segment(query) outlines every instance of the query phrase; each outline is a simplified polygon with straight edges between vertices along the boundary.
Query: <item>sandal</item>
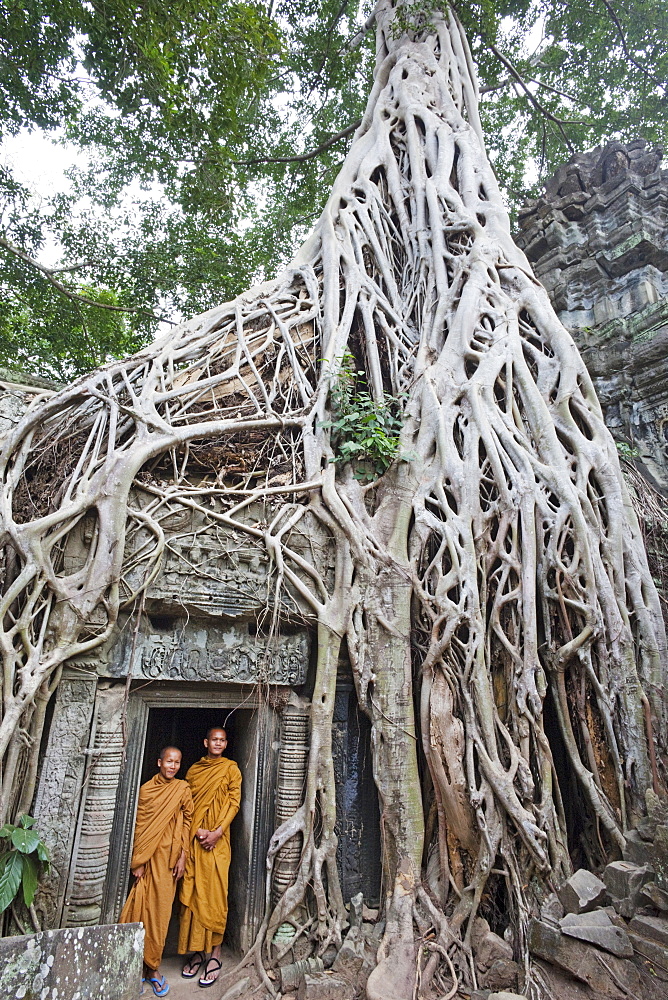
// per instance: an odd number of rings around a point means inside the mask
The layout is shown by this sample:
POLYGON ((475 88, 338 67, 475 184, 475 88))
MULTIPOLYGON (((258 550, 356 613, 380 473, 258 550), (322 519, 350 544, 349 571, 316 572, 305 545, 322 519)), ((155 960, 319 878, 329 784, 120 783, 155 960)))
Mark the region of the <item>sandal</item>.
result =
POLYGON ((212 956, 210 956, 206 963, 203 975, 199 978, 198 985, 202 988, 206 988, 212 986, 217 980, 222 964, 219 960, 212 956), (211 962, 216 963, 214 968, 209 971, 209 966, 211 962), (215 977, 209 981, 205 981, 214 973, 215 973, 215 977))
POLYGON ((185 962, 181 972, 182 978, 191 979, 196 977, 202 965, 205 963, 206 957, 205 953, 199 951, 192 954, 185 962))
POLYGON ((154 994, 158 997, 164 997, 169 991, 170 987, 164 976, 159 977, 157 976, 153 976, 146 979, 152 987, 154 994))

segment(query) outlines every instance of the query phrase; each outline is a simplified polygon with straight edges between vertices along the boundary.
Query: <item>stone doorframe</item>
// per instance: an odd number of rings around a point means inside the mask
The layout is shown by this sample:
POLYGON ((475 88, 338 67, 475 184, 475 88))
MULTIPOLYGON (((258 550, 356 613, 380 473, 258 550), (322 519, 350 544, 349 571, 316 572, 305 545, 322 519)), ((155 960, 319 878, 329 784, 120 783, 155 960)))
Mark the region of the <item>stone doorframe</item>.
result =
POLYGON ((125 761, 119 781, 102 906, 101 922, 113 923, 117 920, 125 898, 130 872, 130 860, 139 784, 149 715, 151 708, 230 709, 254 709, 257 713, 255 740, 256 753, 254 774, 245 773, 245 801, 252 814, 244 816, 244 825, 249 831, 248 855, 241 876, 245 891, 241 913, 232 913, 233 896, 231 892, 229 929, 234 932, 232 946, 245 952, 251 945, 264 916, 265 904, 265 856, 274 825, 274 803, 277 775, 280 721, 279 714, 265 702, 260 703, 255 691, 223 687, 219 684, 155 682, 147 686, 143 685, 131 690, 127 711, 127 741, 125 761))

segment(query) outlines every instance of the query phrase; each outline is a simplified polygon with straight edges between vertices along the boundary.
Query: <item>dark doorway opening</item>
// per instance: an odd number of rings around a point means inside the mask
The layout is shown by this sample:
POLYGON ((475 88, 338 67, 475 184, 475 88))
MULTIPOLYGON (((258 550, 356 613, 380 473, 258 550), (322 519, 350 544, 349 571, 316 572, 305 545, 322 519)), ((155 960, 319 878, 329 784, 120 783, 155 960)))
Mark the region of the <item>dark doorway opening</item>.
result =
MULTIPOLYGON (((257 716, 253 709, 209 709, 181 707, 150 708, 142 763, 141 784, 148 780, 156 773, 158 755, 165 745, 174 745, 182 751, 182 765, 177 777, 185 778, 188 768, 207 753, 203 741, 209 728, 223 725, 228 735, 228 746, 225 755, 236 762, 242 773, 242 801, 240 809, 231 826, 231 843, 232 857, 229 876, 228 904, 229 910, 224 945, 237 952, 241 950, 240 927, 244 919, 246 901, 248 860, 253 838, 252 821, 253 810, 248 808, 254 794, 257 745, 257 716)), ((179 907, 177 890, 164 953, 166 957, 177 954, 179 907)))
POLYGON ((340 665, 337 681, 333 722, 333 758, 336 781, 337 837, 337 863, 344 902, 361 891, 368 906, 376 906, 380 903, 381 881, 381 852, 380 815, 377 790, 373 778, 371 742, 371 723, 359 708, 349 664, 340 665))

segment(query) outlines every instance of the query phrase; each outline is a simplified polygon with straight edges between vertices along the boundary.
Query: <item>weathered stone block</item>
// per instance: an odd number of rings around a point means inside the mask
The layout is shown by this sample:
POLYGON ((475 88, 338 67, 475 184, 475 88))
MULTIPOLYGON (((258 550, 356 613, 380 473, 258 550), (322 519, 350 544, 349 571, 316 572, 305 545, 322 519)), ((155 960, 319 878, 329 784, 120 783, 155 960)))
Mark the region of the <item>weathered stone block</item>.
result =
POLYGON ((540 910, 541 919, 549 923, 557 925, 559 921, 564 915, 564 908, 556 893, 552 893, 544 900, 540 910))
POLYGON ((511 959, 496 959, 485 972, 479 975, 479 984, 484 988, 498 991, 516 987, 517 986, 520 969, 519 965, 511 959))
POLYGON ((351 928, 361 928, 363 923, 363 893, 358 893, 350 899, 349 910, 349 920, 351 928))
POLYGON ((606 885, 592 873, 584 869, 578 869, 557 891, 558 897, 567 913, 584 913, 592 910, 606 901, 606 885))
POLYGON ((365 942, 358 928, 353 928, 346 937, 332 965, 333 971, 354 979, 359 975, 365 960, 365 942))
POLYGON ((356 991, 354 983, 346 978, 331 972, 324 972, 320 973, 308 973, 303 978, 297 994, 298 1000, 354 1000, 356 991))
POLYGON ((668 893, 653 881, 645 884, 639 894, 644 905, 650 904, 661 911, 668 912, 668 893))
POLYGON ((140 992, 143 952, 144 931, 140 924, 125 924, 56 929, 31 935, 0 938, 0 996, 5 1000, 20 1000, 29 998, 56 997, 61 1000, 136 1000, 140 992))
POLYGON ((661 917, 646 916, 638 914, 634 917, 629 926, 629 930, 644 937, 649 938, 656 941, 664 947, 668 947, 668 919, 661 917))
POLYGON ((631 830, 625 833, 626 846, 623 851, 624 859, 639 866, 651 866, 655 856, 654 845, 642 839, 636 830, 631 830))
POLYGON ((648 865, 640 866, 628 861, 620 860, 608 864, 603 873, 603 880, 609 893, 613 900, 619 900, 629 898, 633 898, 637 895, 644 884, 653 878, 654 873, 648 865))
POLYGON ((633 917, 636 911, 637 907, 636 903, 629 897, 621 900, 613 900, 613 908, 620 917, 629 920, 633 917))
POLYGON ((526 996, 512 992, 504 991, 491 993, 487 1000, 527 1000, 526 996))
POLYGON ((628 960, 618 958, 610 954, 605 954, 593 945, 568 937, 549 924, 536 920, 531 920, 529 927, 529 947, 533 955, 561 968, 606 997, 621 998, 637 991, 639 986, 639 975, 632 963, 628 960))
POLYGON ((614 924, 607 913, 601 909, 590 913, 577 914, 571 913, 565 915, 559 922, 559 926, 564 934, 593 944, 621 958, 630 958, 633 954, 633 949, 626 930, 614 924))
POLYGON ((502 938, 492 931, 489 931, 480 938, 476 948, 476 964, 479 969, 485 970, 491 967, 494 962, 501 961, 512 961, 513 957, 512 947, 502 938))

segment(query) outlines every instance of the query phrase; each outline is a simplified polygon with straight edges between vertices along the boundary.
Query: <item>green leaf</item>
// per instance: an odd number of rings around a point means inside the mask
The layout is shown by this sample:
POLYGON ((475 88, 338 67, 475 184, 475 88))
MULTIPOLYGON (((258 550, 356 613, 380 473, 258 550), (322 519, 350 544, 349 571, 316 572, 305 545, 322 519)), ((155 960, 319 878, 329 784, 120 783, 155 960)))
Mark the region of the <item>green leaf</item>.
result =
POLYGON ((39 876, 37 863, 32 856, 25 856, 23 859, 22 882, 23 898, 26 906, 28 907, 32 904, 37 889, 39 876))
POLYGON ((45 844, 40 840, 37 846, 37 852, 39 860, 45 863, 48 867, 50 862, 50 858, 49 851, 45 844))
POLYGON ((11 836, 11 840, 14 847, 23 854, 29 854, 36 850, 40 842, 39 834, 35 831, 18 828, 13 831, 11 836))
POLYGON ((10 824, 4 824, 0 829, 0 837, 10 838, 12 833, 15 828, 10 824))
POLYGON ((27 814, 23 814, 20 818, 19 823, 22 828, 28 829, 34 826, 35 820, 34 818, 27 814))
POLYGON ((10 905, 18 892, 21 881, 24 857, 19 853, 13 851, 3 856, 0 860, 0 912, 4 912, 10 905))

